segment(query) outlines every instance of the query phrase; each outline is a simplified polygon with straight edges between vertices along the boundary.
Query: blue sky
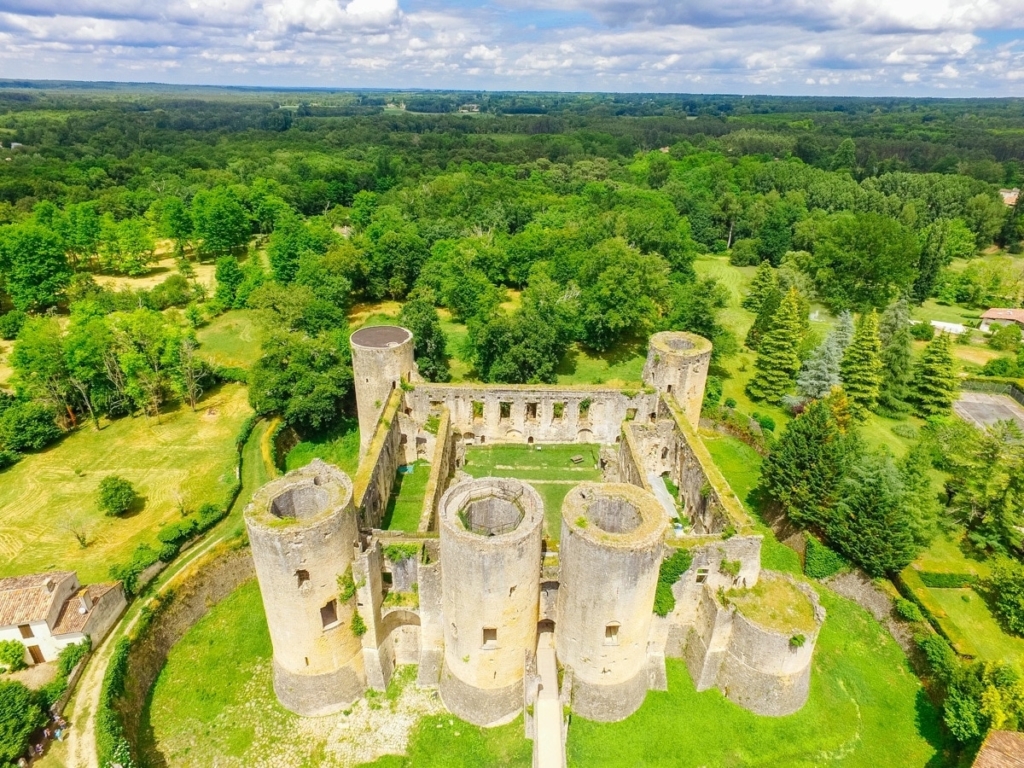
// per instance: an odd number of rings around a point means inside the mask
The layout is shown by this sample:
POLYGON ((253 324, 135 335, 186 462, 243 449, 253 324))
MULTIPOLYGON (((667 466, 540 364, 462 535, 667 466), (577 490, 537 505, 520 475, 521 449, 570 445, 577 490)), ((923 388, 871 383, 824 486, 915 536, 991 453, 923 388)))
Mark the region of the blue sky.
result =
POLYGON ((283 86, 691 92, 850 95, 1024 96, 1024 21, 1019 0, 159 0, 0 0, 0 77, 76 79, 283 86))

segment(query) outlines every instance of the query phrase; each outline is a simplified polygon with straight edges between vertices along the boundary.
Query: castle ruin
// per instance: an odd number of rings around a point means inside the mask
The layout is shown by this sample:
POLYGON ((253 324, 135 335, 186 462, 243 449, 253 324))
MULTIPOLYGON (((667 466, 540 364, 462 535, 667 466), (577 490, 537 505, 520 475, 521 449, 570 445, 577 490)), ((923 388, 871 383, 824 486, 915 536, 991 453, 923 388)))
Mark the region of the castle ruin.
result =
POLYGON ((535 765, 564 765, 565 709, 592 721, 620 721, 640 708, 649 690, 666 690, 665 657, 683 658, 699 691, 718 686, 731 701, 763 716, 796 712, 807 699, 813 647, 825 615, 813 590, 783 575, 761 571, 761 536, 713 462, 697 431, 711 353, 711 342, 689 333, 663 332, 651 337, 640 391, 580 386, 437 384, 422 381, 416 370, 411 331, 385 325, 355 331, 351 343, 360 433, 360 466, 353 478, 319 460, 270 483, 258 492, 244 514, 273 644, 275 691, 285 708, 306 716, 344 709, 370 689, 384 689, 398 664, 417 664, 417 685, 437 688, 447 709, 471 723, 487 726, 509 722, 523 713, 527 736, 535 740, 535 765), (604 482, 580 484, 569 491, 561 507, 561 542, 544 537, 545 503, 529 482, 507 478, 471 479, 461 469, 469 445, 599 443, 604 482), (431 463, 418 532, 380 530, 397 469, 420 458, 431 463), (676 606, 664 617, 653 613, 661 563, 680 549, 688 554, 690 566, 671 587, 676 606), (772 611, 758 602, 770 596, 772 611))

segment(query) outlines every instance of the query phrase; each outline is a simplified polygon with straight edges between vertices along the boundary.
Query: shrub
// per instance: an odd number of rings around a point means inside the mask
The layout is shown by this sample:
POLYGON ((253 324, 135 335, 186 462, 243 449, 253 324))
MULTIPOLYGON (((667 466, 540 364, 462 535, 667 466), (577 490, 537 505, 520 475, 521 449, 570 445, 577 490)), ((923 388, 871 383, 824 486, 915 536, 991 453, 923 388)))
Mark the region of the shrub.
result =
POLYGON ((1017 635, 1024 636, 1024 564, 1008 562, 996 567, 988 586, 993 595, 995 611, 1009 632, 1017 635))
POLYGON ((361 637, 366 633, 367 629, 365 622, 357 610, 353 615, 351 626, 353 634, 357 637, 361 637))
POLYGON ((1015 323, 1011 323, 1000 326, 991 333, 988 339, 988 345, 994 349, 1002 351, 1015 351, 1020 347, 1022 336, 1021 328, 1015 323))
POLYGON ((765 432, 774 432, 776 428, 776 424, 773 418, 769 416, 760 414, 755 412, 752 417, 765 432))
POLYGON ((789 645, 793 648, 798 648, 803 647, 806 643, 806 637, 802 634, 796 634, 790 638, 789 645))
POLYGON ((708 376, 707 379, 704 398, 707 405, 716 406, 721 400, 723 389, 722 379, 717 376, 708 376))
POLYGON ((1021 375, 1021 370, 1017 362, 1011 358, 995 358, 985 363, 980 372, 981 376, 992 377, 996 377, 1015 378, 1021 375))
POLYGON ((910 334, 914 339, 924 341, 929 341, 933 339, 935 335, 935 329, 929 322, 921 322, 915 324, 910 327, 910 334))
POLYGON ((959 659, 948 641, 940 635, 930 633, 924 635, 916 636, 915 641, 927 660, 929 668, 937 679, 943 682, 949 681, 960 665, 959 659))
POLYGON ((20 459, 20 455, 15 452, 0 448, 0 471, 14 465, 20 459))
POLYGON ((87 656, 91 649, 91 642, 88 637, 84 641, 66 646, 59 653, 57 664, 57 677, 39 691, 47 709, 51 708, 67 690, 70 675, 79 662, 87 656))
POLYGON ((136 593, 139 575, 147 568, 154 564, 160 559, 159 552, 147 544, 143 543, 136 548, 127 564, 115 564, 110 567, 109 572, 111 578, 121 582, 127 595, 132 596, 136 593))
POLYGON ((357 587, 352 575, 351 566, 346 572, 338 577, 339 598, 342 603, 347 602, 355 596, 357 587))
POLYGON ((737 405, 737 401, 734 398, 730 397, 725 399, 724 404, 726 408, 735 409, 737 405))
POLYGON ((416 544, 394 544, 384 547, 383 552, 386 558, 393 563, 417 557, 420 551, 420 545, 416 544))
POLYGON ((13 765, 25 753, 31 734, 46 723, 46 716, 35 694, 22 683, 14 681, 0 681, 0 765, 13 765))
POLYGON ((737 239, 733 244, 729 259, 730 263, 735 266, 751 266, 759 264, 762 260, 760 253, 760 244, 757 239, 749 238, 737 239))
POLYGON ((909 440, 916 440, 918 436, 918 430, 913 425, 905 423, 900 423, 892 426, 892 432, 897 436, 909 440))
POLYGON ((671 588, 689 568, 692 562, 692 555, 689 551, 680 549, 675 551, 670 557, 664 559, 660 567, 654 606, 654 613, 663 617, 668 615, 675 608, 675 599, 671 588))
POLYGON ((55 423, 53 411, 37 402, 18 402, 5 409, 0 417, 0 446, 11 452, 22 452, 28 450, 39 450, 60 437, 61 433, 55 423))
POLYGON ((25 652, 25 648, 23 644, 16 640, 5 640, 0 642, 0 671, 16 672, 27 667, 27 665, 24 660, 25 652))
POLYGON ((7 340, 14 340, 17 336, 21 329, 27 319, 26 313, 16 310, 12 310, 0 316, 0 339, 7 340))
POLYGON ((817 579, 825 579, 847 568, 847 563, 843 557, 811 535, 807 534, 804 564, 804 571, 807 576, 817 579))
POLYGON ((109 475, 100 482, 98 490, 98 507, 108 516, 119 516, 127 512, 136 501, 137 495, 133 485, 125 479, 115 475, 109 475))
POLYGON ((918 605, 912 601, 898 596, 895 601, 895 611, 898 617, 905 621, 912 622, 920 622, 924 621, 924 617, 918 605))

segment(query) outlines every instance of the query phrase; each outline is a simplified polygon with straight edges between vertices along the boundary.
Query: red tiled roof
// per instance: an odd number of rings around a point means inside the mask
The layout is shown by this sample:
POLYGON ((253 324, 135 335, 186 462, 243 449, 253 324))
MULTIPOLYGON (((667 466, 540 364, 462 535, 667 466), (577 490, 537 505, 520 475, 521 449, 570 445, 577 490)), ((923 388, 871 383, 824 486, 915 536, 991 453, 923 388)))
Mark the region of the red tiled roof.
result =
POLYGON ((46 618, 59 591, 58 587, 64 580, 75 577, 75 572, 53 571, 45 573, 0 579, 0 627, 11 626, 42 620, 46 618), (46 588, 51 580, 53 585, 51 589, 46 588))
POLYGON ((57 620, 51 631, 53 635, 63 635, 82 631, 91 616, 92 610, 101 597, 117 586, 116 582, 88 585, 69 598, 62 607, 57 620), (84 613, 80 612, 81 601, 82 595, 87 595, 91 600, 91 606, 89 610, 84 613))
POLYGON ((990 308, 982 315, 982 319, 989 320, 1009 320, 1024 323, 1024 309, 1008 308, 990 308))
POLYGON ((973 768, 1024 768, 1024 733, 1004 731, 992 731, 985 740, 973 764, 973 768))

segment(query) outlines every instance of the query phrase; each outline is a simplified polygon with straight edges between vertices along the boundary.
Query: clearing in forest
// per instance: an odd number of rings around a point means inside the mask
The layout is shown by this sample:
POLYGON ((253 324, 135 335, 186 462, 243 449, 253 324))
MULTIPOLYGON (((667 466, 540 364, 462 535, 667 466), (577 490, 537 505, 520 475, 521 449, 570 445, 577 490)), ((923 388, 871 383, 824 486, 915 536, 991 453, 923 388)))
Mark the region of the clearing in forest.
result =
POLYGON ((206 502, 223 504, 236 480, 237 458, 236 439, 243 421, 252 413, 244 386, 229 383, 206 394, 195 413, 181 405, 156 417, 126 417, 108 423, 98 432, 88 423, 40 453, 30 454, 0 475, 0 577, 56 569, 76 570, 82 583, 108 580, 109 566, 125 562, 138 544, 145 542, 158 546, 156 532, 164 524, 180 517, 177 497, 180 493, 191 510, 206 502), (106 517, 97 509, 96 492, 100 479, 114 473, 132 482, 143 501, 121 518, 106 517), (88 544, 80 547, 70 527, 84 531, 88 544))

